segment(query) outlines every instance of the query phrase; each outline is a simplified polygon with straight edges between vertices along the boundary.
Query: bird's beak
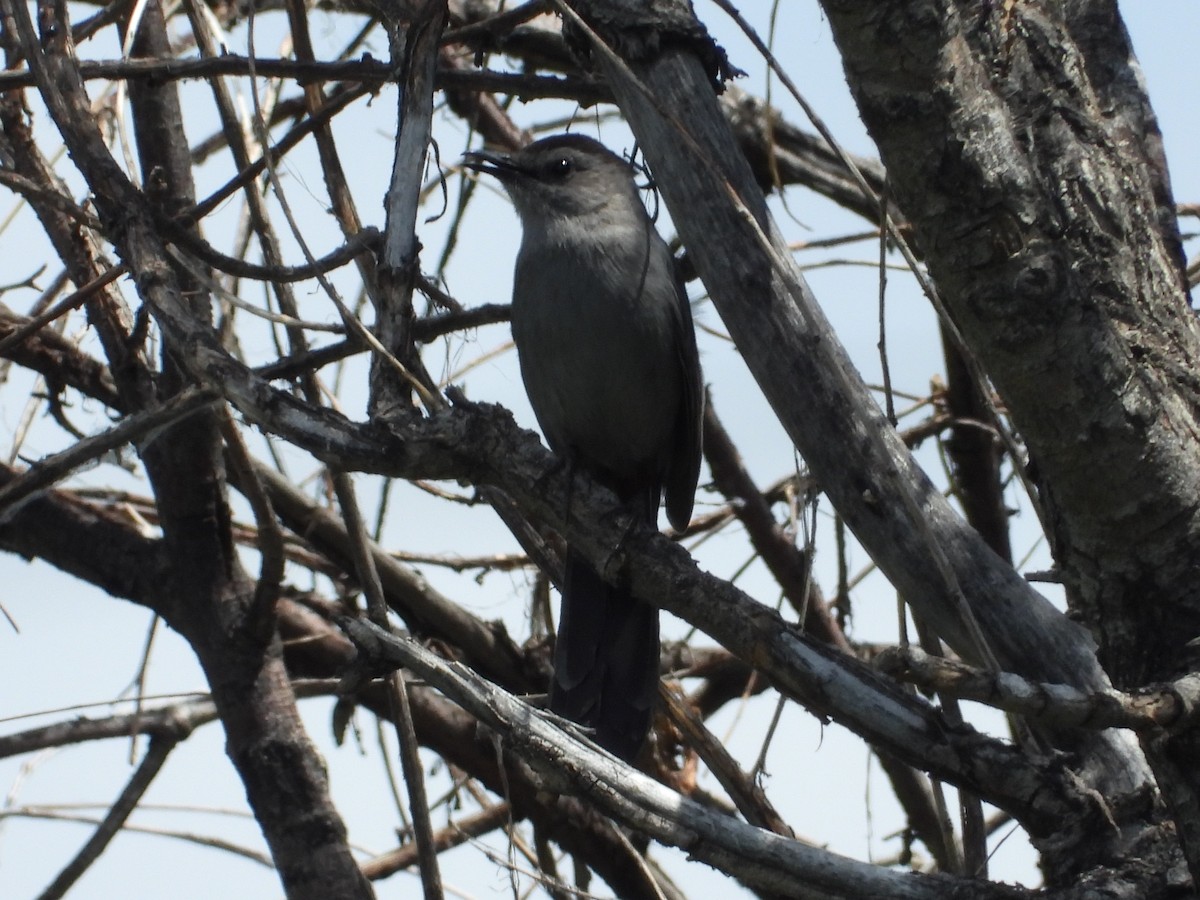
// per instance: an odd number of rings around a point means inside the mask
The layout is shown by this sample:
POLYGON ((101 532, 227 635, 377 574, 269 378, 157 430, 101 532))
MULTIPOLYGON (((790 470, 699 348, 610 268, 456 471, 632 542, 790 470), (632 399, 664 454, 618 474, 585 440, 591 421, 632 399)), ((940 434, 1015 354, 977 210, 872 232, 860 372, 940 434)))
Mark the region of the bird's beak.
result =
POLYGON ((507 154, 485 150, 483 151, 470 151, 463 156, 463 164, 468 168, 481 173, 493 175, 503 182, 521 174, 522 170, 516 166, 511 156, 507 154))

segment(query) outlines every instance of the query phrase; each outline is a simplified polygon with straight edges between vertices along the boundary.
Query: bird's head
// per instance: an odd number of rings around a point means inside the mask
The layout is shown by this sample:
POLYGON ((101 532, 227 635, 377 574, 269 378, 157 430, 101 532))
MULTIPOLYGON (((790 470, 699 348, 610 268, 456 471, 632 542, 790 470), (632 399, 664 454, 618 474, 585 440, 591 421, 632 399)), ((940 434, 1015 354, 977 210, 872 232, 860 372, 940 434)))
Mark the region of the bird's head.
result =
POLYGON ((606 208, 615 212, 627 210, 631 201, 641 210, 632 169, 627 163, 600 143, 583 135, 563 134, 539 140, 516 152, 472 151, 465 155, 464 164, 475 171, 491 175, 502 183, 526 226, 599 215, 603 216, 606 208))

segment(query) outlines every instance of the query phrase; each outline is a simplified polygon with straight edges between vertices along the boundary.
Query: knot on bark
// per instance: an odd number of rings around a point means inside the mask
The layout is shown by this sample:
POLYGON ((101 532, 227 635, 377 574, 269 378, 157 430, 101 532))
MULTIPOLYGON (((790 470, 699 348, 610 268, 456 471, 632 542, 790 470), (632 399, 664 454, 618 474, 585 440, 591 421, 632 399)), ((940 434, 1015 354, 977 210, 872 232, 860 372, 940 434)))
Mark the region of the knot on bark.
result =
POLYGON ((1019 267, 1012 280, 1012 291, 1016 298, 1025 301, 1043 302, 1052 300, 1061 293, 1064 282, 1061 259, 1048 248, 1032 248, 1017 260, 1019 267))

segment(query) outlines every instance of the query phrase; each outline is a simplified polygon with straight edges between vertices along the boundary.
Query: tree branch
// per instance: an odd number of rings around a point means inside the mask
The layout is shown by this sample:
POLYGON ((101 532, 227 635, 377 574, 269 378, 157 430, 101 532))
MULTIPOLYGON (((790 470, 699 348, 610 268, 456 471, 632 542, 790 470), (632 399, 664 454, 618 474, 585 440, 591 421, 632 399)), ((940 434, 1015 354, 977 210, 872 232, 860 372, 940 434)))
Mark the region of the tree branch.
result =
MULTIPOLYGON (((545 789, 584 797, 619 820, 716 867, 752 887, 792 897, 825 900, 831 896, 888 897, 897 900, 936 900, 968 887, 951 876, 896 872, 856 861, 776 835, 717 814, 629 768, 601 750, 555 727, 545 717, 460 665, 447 663, 410 640, 393 637, 362 621, 346 619, 341 622, 369 667, 383 662, 407 666, 497 732, 507 751, 510 764, 528 764, 544 782, 545 789)), ((1020 898, 1026 892, 1000 885, 969 882, 975 898, 1020 898)))
POLYGON ((1194 727, 1200 716, 1200 675, 1189 674, 1169 684, 1146 687, 1130 694, 1109 689, 1103 692, 1085 692, 1068 685, 1035 683, 1011 673, 986 672, 954 660, 932 656, 915 647, 895 647, 886 649, 874 659, 876 667, 897 679, 962 699, 974 701, 1030 718, 1045 720, 1060 728, 1125 728, 1137 731, 1152 730, 1182 731, 1194 727))

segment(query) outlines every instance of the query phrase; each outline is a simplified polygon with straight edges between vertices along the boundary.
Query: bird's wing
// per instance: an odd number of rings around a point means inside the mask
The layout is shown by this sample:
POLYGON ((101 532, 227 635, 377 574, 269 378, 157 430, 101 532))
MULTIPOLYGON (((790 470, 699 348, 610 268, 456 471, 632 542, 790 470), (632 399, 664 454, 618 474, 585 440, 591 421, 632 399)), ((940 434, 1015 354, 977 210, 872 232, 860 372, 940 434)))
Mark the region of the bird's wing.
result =
POLYGON ((676 356, 681 369, 684 394, 674 435, 674 446, 664 485, 668 520, 675 530, 682 532, 690 522, 701 463, 704 392, 697 345, 689 302, 682 283, 676 279, 675 330, 676 356))

